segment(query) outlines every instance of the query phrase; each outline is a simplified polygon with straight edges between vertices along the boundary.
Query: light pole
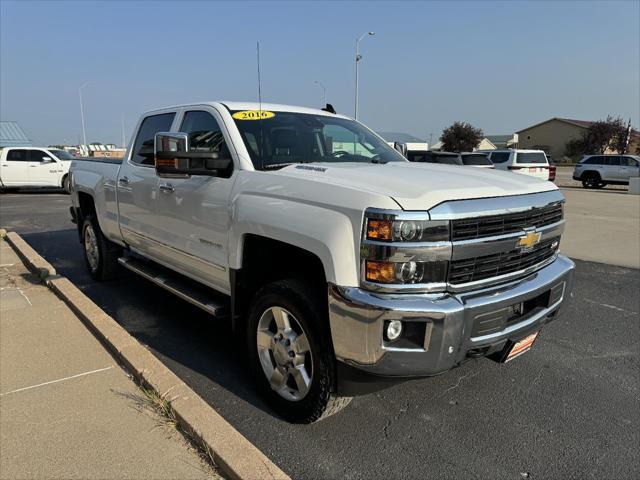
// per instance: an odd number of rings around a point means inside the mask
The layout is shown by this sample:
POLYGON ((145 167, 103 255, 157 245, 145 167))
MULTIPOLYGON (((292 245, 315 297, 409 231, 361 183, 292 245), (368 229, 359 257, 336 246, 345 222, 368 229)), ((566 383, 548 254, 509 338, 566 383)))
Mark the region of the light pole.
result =
POLYGON ((376 32, 368 32, 362 34, 356 41, 356 45, 355 68, 355 109, 354 116, 357 121, 358 115, 358 99, 359 101, 358 92, 358 77, 359 63, 362 58, 359 52, 359 44, 362 39, 366 36, 374 36, 376 32))
POLYGON ((323 109, 325 105, 326 107, 326 89, 324 85, 320 82, 317 80, 315 80, 314 83, 318 85, 322 88, 323 92, 323 109))
POLYGON ((86 82, 80 86, 79 91, 80 106, 81 118, 83 137, 83 144, 86 145, 86 135, 85 126, 84 115, 83 104, 82 89, 89 83, 87 82, 86 82))

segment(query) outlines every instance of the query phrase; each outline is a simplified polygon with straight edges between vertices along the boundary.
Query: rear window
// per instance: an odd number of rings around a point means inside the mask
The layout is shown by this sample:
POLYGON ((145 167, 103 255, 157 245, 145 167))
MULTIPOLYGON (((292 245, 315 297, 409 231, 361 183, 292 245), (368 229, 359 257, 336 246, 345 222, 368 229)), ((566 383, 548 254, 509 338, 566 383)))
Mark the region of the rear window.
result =
POLYGON ((435 163, 454 165, 462 165, 462 161, 461 161, 459 156, 457 155, 444 155, 436 154, 434 157, 435 163))
POLYGON ((590 165, 603 164, 604 162, 604 157, 600 156, 593 156, 585 159, 580 162, 580 163, 590 165))
POLYGON ((29 161, 28 155, 28 151, 26 150, 18 150, 14 149, 9 151, 8 150, 6 159, 9 161, 29 161))
POLYGON ((496 163, 504 163, 508 161, 510 157, 510 153, 508 152, 495 152, 490 155, 490 161, 495 164, 496 163))
POLYGON ((492 162, 488 158, 488 156, 484 154, 474 154, 472 155, 462 155, 462 161, 464 165, 492 165, 492 162))
POLYGON ((547 160, 545 154, 542 152, 528 152, 526 153, 517 153, 516 159, 516 163, 523 164, 547 164, 547 160))

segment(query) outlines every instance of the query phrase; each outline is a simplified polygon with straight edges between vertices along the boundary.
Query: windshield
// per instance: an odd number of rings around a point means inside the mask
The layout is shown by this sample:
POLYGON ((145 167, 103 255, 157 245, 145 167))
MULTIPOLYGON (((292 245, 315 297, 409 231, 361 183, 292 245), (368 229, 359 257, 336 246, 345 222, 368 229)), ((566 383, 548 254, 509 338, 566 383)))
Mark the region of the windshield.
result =
POLYGON ((543 164, 547 164, 547 160, 545 154, 542 152, 517 152, 516 163, 523 164, 521 163, 543 164))
POLYGON ((259 111, 231 111, 232 115, 256 169, 278 168, 294 163, 333 162, 350 162, 381 163, 407 161, 404 157, 372 132, 357 122, 337 117, 289 112, 262 112, 261 119, 257 119, 259 111))
POLYGON ((462 155, 462 161, 464 165, 472 166, 476 165, 493 165, 486 154, 473 154, 469 155, 462 155))
POLYGON ((56 150, 50 150, 50 152, 56 157, 61 160, 74 160, 75 158, 66 151, 62 150, 56 150))

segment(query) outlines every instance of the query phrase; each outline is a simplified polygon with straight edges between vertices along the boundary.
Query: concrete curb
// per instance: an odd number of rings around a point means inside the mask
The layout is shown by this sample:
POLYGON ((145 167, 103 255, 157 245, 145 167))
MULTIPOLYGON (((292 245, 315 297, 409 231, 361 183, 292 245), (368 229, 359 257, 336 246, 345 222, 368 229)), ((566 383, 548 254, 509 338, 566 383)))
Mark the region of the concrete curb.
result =
POLYGON ((169 402, 179 421, 208 447, 216 464, 225 476, 234 479, 247 479, 266 478, 286 480, 290 478, 211 407, 167 367, 65 277, 56 276, 55 269, 42 258, 15 232, 8 232, 6 238, 30 270, 40 275, 48 287, 71 308, 93 333, 126 367, 140 382, 149 387, 169 402))
POLYGON ((2 235, 12 246, 16 252, 31 271, 43 280, 51 276, 56 276, 56 269, 45 260, 15 232, 9 232, 2 235))

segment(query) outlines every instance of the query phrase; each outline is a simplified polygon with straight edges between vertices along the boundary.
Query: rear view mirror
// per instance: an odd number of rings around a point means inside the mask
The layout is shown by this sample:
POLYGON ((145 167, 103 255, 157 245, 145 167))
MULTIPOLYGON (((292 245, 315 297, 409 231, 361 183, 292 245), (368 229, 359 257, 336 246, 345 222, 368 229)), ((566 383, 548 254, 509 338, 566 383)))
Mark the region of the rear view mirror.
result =
POLYGON ((201 175, 218 176, 220 172, 228 171, 232 164, 231 158, 221 158, 217 152, 198 152, 190 151, 188 134, 180 132, 160 132, 155 135, 154 148, 154 155, 156 172, 161 176, 180 175, 201 175))

